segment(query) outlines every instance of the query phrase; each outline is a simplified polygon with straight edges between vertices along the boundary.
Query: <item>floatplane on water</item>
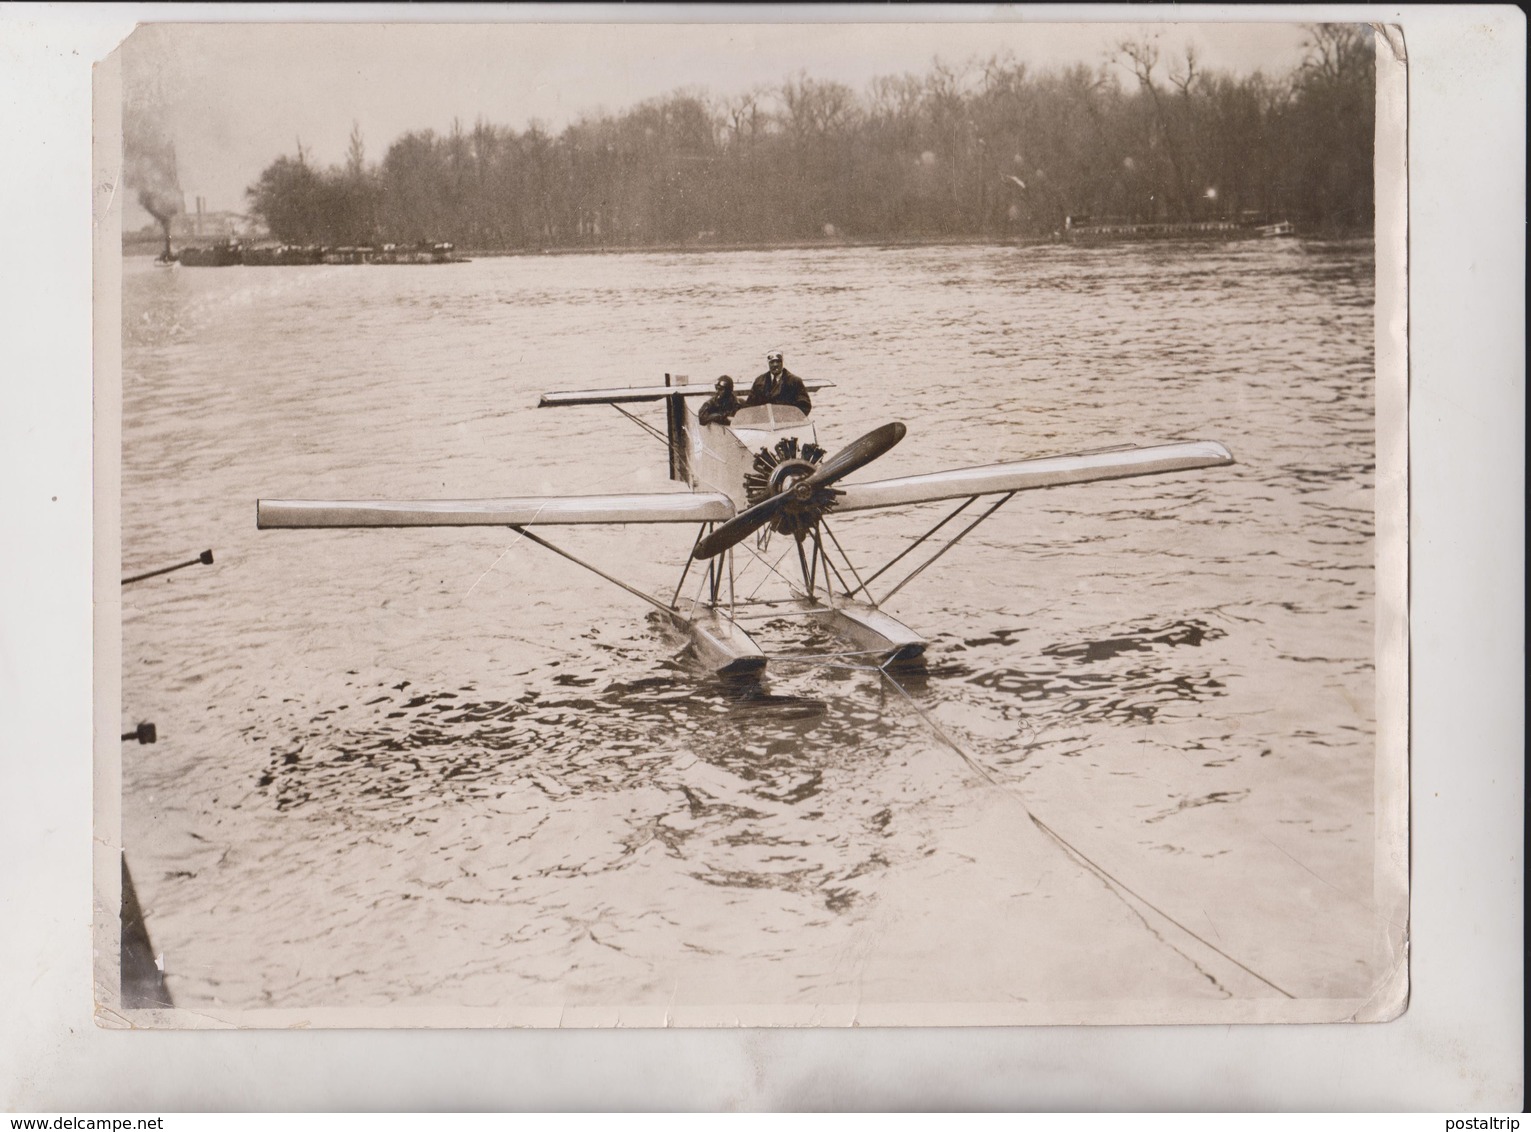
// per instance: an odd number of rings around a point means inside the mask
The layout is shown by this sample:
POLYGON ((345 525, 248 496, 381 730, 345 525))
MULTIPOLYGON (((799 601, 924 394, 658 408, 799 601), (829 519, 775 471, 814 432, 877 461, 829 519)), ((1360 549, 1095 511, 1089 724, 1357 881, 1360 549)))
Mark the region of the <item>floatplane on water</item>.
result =
MULTIPOLYGON (((520 497, 470 500, 258 500, 258 528, 362 528, 504 526, 646 601, 691 639, 700 662, 721 675, 757 674, 769 659, 742 623, 794 616, 816 620, 854 646, 855 654, 880 665, 919 660, 927 649, 924 638, 886 613, 880 606, 1020 491, 1221 466, 1234 462, 1228 450, 1215 440, 1116 447, 865 482, 846 482, 847 478, 885 453, 906 436, 904 423, 885 423, 831 455, 819 446, 814 423, 795 405, 765 404, 741 408, 727 424, 701 424, 687 401, 712 391, 666 374, 664 386, 547 393, 538 407, 610 405, 667 443, 670 479, 686 484, 690 491, 637 494, 520 497), (668 599, 643 592, 527 529, 535 525, 694 523, 700 528, 673 594, 668 599), (953 500, 961 503, 886 563, 863 576, 845 553, 827 520, 858 512, 953 500), (877 600, 868 587, 985 495, 1000 497, 922 558, 877 600), (790 598, 758 599, 738 585, 734 551, 740 548, 790 584, 790 598), (773 531, 794 543, 799 577, 786 579, 779 569, 793 545, 773 563, 762 554, 773 531), (663 433, 622 406, 663 401, 667 422, 663 433), (693 563, 701 563, 693 596, 681 598, 693 563)), ((809 391, 832 387, 832 382, 804 381, 809 391)))

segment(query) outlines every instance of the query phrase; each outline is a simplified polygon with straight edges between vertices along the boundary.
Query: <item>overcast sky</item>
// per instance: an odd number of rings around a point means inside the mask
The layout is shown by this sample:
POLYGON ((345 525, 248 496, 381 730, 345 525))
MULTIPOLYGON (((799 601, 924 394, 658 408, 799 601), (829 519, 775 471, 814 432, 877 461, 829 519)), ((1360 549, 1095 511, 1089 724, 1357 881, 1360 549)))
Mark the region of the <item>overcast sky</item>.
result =
MULTIPOLYGON (((275 156, 294 153, 299 139, 318 164, 342 162, 353 121, 359 124, 374 163, 405 130, 448 130, 455 116, 469 127, 477 117, 522 131, 535 118, 554 131, 585 113, 618 112, 644 99, 683 87, 698 87, 721 97, 798 74, 844 82, 861 93, 874 76, 926 71, 936 57, 952 64, 1006 52, 1037 67, 1106 63, 1122 38, 1154 37, 1166 61, 1193 44, 1204 67, 1283 74, 1302 60, 1305 31, 1292 23, 1038 23, 1004 9, 953 8, 924 23, 825 22, 847 10, 804 7, 787 14, 813 23, 686 22, 442 24, 167 24, 142 26, 123 47, 123 97, 150 105, 174 144, 188 209, 202 195, 212 210, 244 210, 244 191, 275 156)), ((708 8, 682 11, 687 20, 759 18, 760 10, 708 8)), ((862 20, 933 14, 933 10, 879 8, 855 11, 862 20)), ((129 195, 125 226, 133 229, 149 221, 129 195)), ((638 10, 633 15, 651 20, 665 10, 638 10)), ((564 19, 593 10, 574 8, 556 13, 564 19)))

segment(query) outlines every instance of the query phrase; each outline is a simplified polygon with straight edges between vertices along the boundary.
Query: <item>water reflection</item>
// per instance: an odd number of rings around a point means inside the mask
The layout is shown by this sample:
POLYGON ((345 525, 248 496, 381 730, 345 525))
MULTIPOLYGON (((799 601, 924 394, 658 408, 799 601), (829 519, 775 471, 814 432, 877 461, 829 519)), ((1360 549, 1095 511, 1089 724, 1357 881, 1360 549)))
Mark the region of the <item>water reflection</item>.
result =
MULTIPOLYGON (((531 671, 526 690, 511 700, 484 697, 471 685, 452 690, 350 683, 351 699, 313 712, 294 701, 249 740, 276 736, 254 785, 278 813, 320 811, 329 821, 401 828, 428 814, 511 803, 540 823, 601 794, 646 800, 642 810, 627 821, 616 856, 597 853, 573 866, 582 871, 626 868, 641 846, 653 840, 694 880, 713 886, 774 890, 844 913, 858 906, 858 882, 890 867, 888 840, 898 831, 897 808, 868 797, 847 805, 868 767, 928 741, 929 714, 978 692, 990 700, 992 714, 1031 736, 1057 721, 1146 725, 1169 702, 1202 702, 1224 694, 1224 683, 1208 669, 1185 665, 1176 654, 1224 637, 1226 631, 1197 620, 1138 625, 1091 640, 1046 644, 1012 663, 1019 631, 1001 626, 981 635, 935 641, 937 662, 880 671, 866 664, 803 665, 774 679, 703 679, 668 661, 658 671, 620 676, 556 661, 531 671)), ((827 644, 818 629, 783 620, 784 647, 827 644)))
POLYGON ((1169 650, 1198 647, 1226 636, 1226 631, 1201 621, 1190 620, 1161 625, 1143 625, 1088 641, 1040 645, 1023 665, 1007 663, 1004 650, 1011 649, 1020 638, 1017 629, 998 629, 981 637, 941 643, 941 649, 954 659, 931 667, 932 674, 944 680, 957 678, 992 695, 1006 719, 1018 716, 1003 700, 1019 701, 1027 718, 1039 726, 1058 718, 1078 723, 1151 724, 1168 703, 1202 703, 1227 694, 1224 680, 1211 669, 1187 665, 1169 650), (993 658, 991 663, 977 666, 967 656, 972 653, 993 658), (1044 658, 1062 662, 1048 665, 1044 658))

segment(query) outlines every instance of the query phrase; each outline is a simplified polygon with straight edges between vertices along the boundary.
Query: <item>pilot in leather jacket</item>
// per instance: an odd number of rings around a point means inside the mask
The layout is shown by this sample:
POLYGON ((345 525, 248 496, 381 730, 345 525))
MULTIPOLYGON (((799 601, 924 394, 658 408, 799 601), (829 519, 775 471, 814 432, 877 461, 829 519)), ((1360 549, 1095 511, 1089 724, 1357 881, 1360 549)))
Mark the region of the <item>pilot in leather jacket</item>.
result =
POLYGON ((784 404, 796 406, 806 415, 811 411, 811 402, 806 388, 801 379, 784 368, 782 352, 773 351, 767 355, 768 370, 756 378, 745 401, 746 406, 765 404, 784 404))

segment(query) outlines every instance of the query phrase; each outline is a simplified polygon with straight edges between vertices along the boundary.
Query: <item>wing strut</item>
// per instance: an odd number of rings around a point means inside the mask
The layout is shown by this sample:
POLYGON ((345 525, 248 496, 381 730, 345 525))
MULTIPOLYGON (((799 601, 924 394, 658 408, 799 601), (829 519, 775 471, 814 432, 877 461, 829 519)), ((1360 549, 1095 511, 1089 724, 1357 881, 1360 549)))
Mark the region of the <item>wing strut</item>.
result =
POLYGON ((882 600, 886 601, 953 547, 959 541, 1017 494, 1011 490, 992 505, 980 516, 947 542, 928 559, 906 576, 885 595, 882 600))
POLYGON ((544 539, 519 525, 511 524, 510 529, 514 530, 529 540, 592 572, 611 583, 651 604, 667 614, 673 614, 675 610, 649 595, 625 583, 544 539))
POLYGON ((845 597, 850 598, 857 592, 865 589, 866 583, 861 580, 860 576, 848 554, 843 549, 826 521, 821 519, 818 525, 833 544, 838 551, 852 575, 858 583, 856 590, 849 589, 843 577, 833 565, 828 556, 827 551, 822 548, 826 562, 829 562, 840 582, 845 597))
MULTIPOLYGON (((979 516, 946 542, 933 554, 903 578, 880 600, 874 599, 870 592, 866 592, 867 598, 875 607, 890 599, 900 590, 959 542, 963 538, 1018 493, 1010 490, 979 516)), ((869 578, 868 582, 884 572, 961 511, 979 497, 973 496, 939 522, 908 548, 869 578)), ((865 591, 867 583, 863 583, 857 591, 865 591)))
POLYGON ((886 563, 864 581, 857 578, 859 583, 855 590, 850 591, 846 596, 853 596, 858 592, 866 591, 869 600, 872 596, 866 587, 931 537, 943 526, 954 518, 980 497, 972 495, 892 559, 886 563))
MULTIPOLYGON (((679 598, 692 562, 695 560, 693 555, 688 555, 677 585, 675 593, 671 604, 674 609, 679 610, 679 598)), ((710 522, 705 522, 699 525, 698 532, 693 545, 693 550, 703 537, 713 529, 714 524, 710 522)))

